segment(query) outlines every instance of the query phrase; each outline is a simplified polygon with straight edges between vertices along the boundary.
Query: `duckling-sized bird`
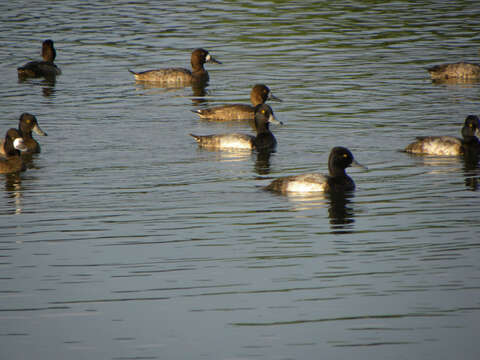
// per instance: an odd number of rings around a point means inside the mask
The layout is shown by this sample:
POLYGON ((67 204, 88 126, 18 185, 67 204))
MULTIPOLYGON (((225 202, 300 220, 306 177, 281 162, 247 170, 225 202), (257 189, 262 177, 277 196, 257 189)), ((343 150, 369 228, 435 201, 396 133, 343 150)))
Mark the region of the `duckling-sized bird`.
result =
POLYGON ((266 104, 260 104, 255 107, 255 114, 256 136, 236 133, 228 134, 219 134, 199 136, 199 135, 190 134, 198 143, 200 147, 218 150, 225 149, 254 149, 258 151, 272 151, 276 149, 277 142, 269 127, 269 123, 283 124, 277 120, 270 106, 266 104))
POLYGON ((265 103, 267 100, 282 101, 282 100, 273 95, 270 89, 265 84, 257 84, 253 86, 250 94, 250 98, 252 105, 244 104, 235 104, 218 106, 210 108, 194 110, 202 119, 222 121, 243 120, 254 120, 255 112, 255 108, 257 105, 265 103))
POLYGON ((351 166, 357 166, 365 168, 364 166, 356 162, 351 152, 346 147, 334 147, 331 151, 329 156, 328 163, 329 174, 325 175, 318 173, 312 173, 282 177, 275 180, 264 189, 284 194, 293 193, 330 192, 353 191, 355 188, 355 182, 346 174, 345 169, 351 166))
POLYGON ((129 70, 134 76, 137 81, 154 82, 173 87, 178 87, 190 85, 196 83, 205 83, 209 81, 209 75, 207 71, 204 67, 204 63, 213 63, 222 64, 211 56, 207 50, 200 48, 193 50, 191 57, 191 63, 192 71, 184 68, 169 68, 154 70, 149 70, 141 72, 136 72, 129 70))
MULTIPOLYGON (((18 137, 24 138, 22 139, 27 149, 22 153, 40 153, 41 150, 40 145, 32 136, 32 131, 39 135, 43 136, 47 136, 47 133, 45 132, 39 127, 38 122, 35 116, 29 113, 22 113, 19 119, 18 132, 18 137)), ((3 143, 0 147, 0 155, 5 155, 3 143)))
POLYGON ((61 70, 54 64, 54 62, 56 55, 56 51, 54 47, 53 41, 49 39, 42 42, 42 55, 43 61, 35 61, 29 62, 23 66, 17 69, 19 79, 44 77, 48 79, 55 79, 56 76, 61 74, 61 70))
POLYGON ((480 134, 479 118, 473 114, 466 117, 466 118, 461 131, 463 139, 451 136, 429 136, 417 137, 416 141, 410 144, 405 148, 405 152, 426 155, 437 155, 456 156, 468 153, 480 153, 480 144, 479 139, 475 136, 480 134))
POLYGON ((462 79, 480 79, 480 65, 472 63, 464 62, 459 62, 457 63, 450 63, 438 65, 427 68, 427 70, 430 74, 431 78, 434 80, 462 79))
POLYGON ((4 156, 0 156, 0 173, 5 174, 17 172, 25 170, 25 166, 20 155, 20 151, 26 151, 27 149, 22 138, 18 135, 20 135, 17 129, 11 128, 6 133, 5 138, 1 147, 4 152, 4 156))

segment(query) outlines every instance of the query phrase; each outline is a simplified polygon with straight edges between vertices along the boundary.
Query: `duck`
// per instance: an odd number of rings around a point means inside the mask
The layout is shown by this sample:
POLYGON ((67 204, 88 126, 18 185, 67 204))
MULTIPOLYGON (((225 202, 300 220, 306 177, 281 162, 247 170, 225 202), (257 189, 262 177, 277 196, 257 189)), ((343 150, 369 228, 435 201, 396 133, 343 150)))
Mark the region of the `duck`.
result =
POLYGON ((268 127, 270 123, 283 125, 283 123, 277 120, 270 106, 266 104, 260 104, 255 107, 255 114, 256 136, 238 133, 226 134, 198 135, 190 134, 197 142, 200 147, 217 150, 226 149, 241 149, 263 151, 274 151, 276 147, 277 143, 276 139, 268 127))
POLYGON ((352 178, 347 175, 345 169, 351 166, 361 167, 366 169, 366 167, 358 163, 354 158, 350 150, 345 147, 338 146, 331 149, 329 156, 328 163, 329 174, 325 175, 318 173, 311 173, 282 177, 274 180, 264 189, 282 194, 297 193, 314 193, 316 192, 331 193, 353 191, 355 188, 355 184, 352 178))
POLYGON ((281 99, 273 95, 269 87, 264 84, 257 84, 253 86, 250 94, 250 98, 252 105, 244 104, 237 104, 225 105, 202 109, 194 110, 194 112, 198 114, 200 118, 210 120, 232 121, 237 120, 254 120, 255 114, 255 107, 260 104, 264 103, 268 100, 278 101, 281 102, 281 99))
POLYGON ((449 63, 433 66, 426 69, 430 74, 431 78, 434 80, 462 79, 480 79, 480 66, 479 64, 464 62, 459 62, 455 63, 449 63))
POLYGON ((5 136, 4 141, 1 147, 4 151, 4 155, 0 157, 0 174, 6 174, 23 171, 26 168, 20 155, 20 151, 25 151, 28 149, 24 143, 23 138, 18 135, 20 135, 17 129, 12 128, 7 131, 5 136))
MULTIPOLYGON (((32 136, 32 130, 37 134, 43 136, 49 135, 41 129, 38 124, 37 118, 33 115, 29 113, 24 113, 20 115, 18 129, 17 133, 19 137, 23 138, 23 141, 27 149, 22 153, 27 154, 40 153, 41 149, 40 145, 32 136)), ((0 147, 0 155, 5 155, 3 143, 0 147)))
POLYGON ((21 67, 17 68, 18 76, 20 79, 31 78, 35 78, 44 77, 48 79, 55 79, 57 75, 61 74, 60 68, 55 65, 54 61, 56 57, 56 52, 53 41, 49 39, 42 42, 42 61, 32 61, 27 63, 21 67))
POLYGON ((417 137, 417 140, 409 144, 404 151, 410 153, 425 155, 434 155, 455 156, 469 154, 480 153, 480 142, 476 135, 480 134, 479 118, 475 115, 468 115, 466 118, 463 126, 461 132, 463 139, 451 136, 427 136, 417 137))
POLYGON ((192 70, 181 68, 169 68, 154 70, 149 70, 141 72, 136 72, 129 70, 134 76, 137 81, 152 82, 161 83, 170 86, 183 86, 190 85, 194 83, 207 83, 209 80, 209 75, 207 71, 204 67, 204 63, 212 63, 221 64, 221 62, 217 60, 206 50, 202 48, 196 48, 191 55, 191 64, 192 70))

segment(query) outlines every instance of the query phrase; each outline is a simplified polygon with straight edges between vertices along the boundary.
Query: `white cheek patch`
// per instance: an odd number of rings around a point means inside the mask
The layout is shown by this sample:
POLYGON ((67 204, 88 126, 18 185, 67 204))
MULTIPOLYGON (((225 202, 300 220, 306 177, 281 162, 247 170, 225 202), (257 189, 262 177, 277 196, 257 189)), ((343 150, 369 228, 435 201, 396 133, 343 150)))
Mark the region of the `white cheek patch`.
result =
POLYGON ((23 139, 21 138, 16 138, 13 143, 14 147, 18 150, 24 151, 28 149, 25 144, 23 139))
POLYGON ((207 54, 206 58, 205 58, 207 62, 211 60, 211 55, 209 54, 207 54))
POLYGON ((288 184, 286 191, 291 192, 303 193, 307 192, 323 192, 325 189, 325 183, 317 183, 301 181, 293 181, 288 184))

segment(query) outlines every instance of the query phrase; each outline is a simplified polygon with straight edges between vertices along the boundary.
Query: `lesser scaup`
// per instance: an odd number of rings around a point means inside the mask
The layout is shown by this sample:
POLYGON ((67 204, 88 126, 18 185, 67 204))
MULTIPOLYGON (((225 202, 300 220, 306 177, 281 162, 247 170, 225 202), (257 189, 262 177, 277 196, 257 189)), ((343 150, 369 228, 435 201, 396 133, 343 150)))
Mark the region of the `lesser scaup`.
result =
POLYGON ((25 166, 20 155, 20 151, 26 151, 27 149, 17 129, 10 128, 6 133, 4 141, 2 145, 2 149, 4 153, 0 158, 0 173, 3 174, 18 172, 24 170, 25 166))
MULTIPOLYGON (((37 120, 35 116, 29 113, 22 113, 19 119, 18 131, 19 135, 17 136, 23 138, 24 143, 27 148, 23 153, 39 153, 41 150, 39 143, 32 137, 32 130, 37 134, 43 136, 47 136, 47 133, 42 130, 39 126, 37 120)), ((0 154, 5 154, 3 151, 3 147, 0 147, 0 154)))
POLYGON ((256 106, 264 103, 268 100, 283 101, 273 95, 270 89, 265 84, 257 84, 251 89, 250 98, 252 105, 244 104, 235 104, 218 106, 210 108, 194 110, 202 119, 230 121, 231 120, 253 120, 256 106))
POLYGON ((269 184, 265 189, 283 194, 294 193, 329 192, 351 191, 355 189, 355 182, 346 174, 345 169, 351 166, 356 166, 365 167, 356 162, 351 152, 346 147, 334 147, 331 151, 329 156, 328 163, 329 175, 325 175, 317 173, 310 173, 306 174, 282 177, 275 180, 269 184))
POLYGON ((472 63, 464 62, 460 62, 456 63, 451 63, 438 65, 427 68, 427 70, 430 74, 433 80, 461 79, 480 79, 480 65, 472 63))
POLYGON ((191 134, 199 144, 199 146, 212 149, 255 149, 259 151, 267 151, 274 150, 277 143, 275 138, 269 128, 269 123, 283 124, 276 119, 272 109, 266 104, 259 104, 255 109, 256 136, 235 133, 231 134, 218 134, 202 136, 191 134))
POLYGON ((406 152, 411 153, 429 155, 445 155, 450 156, 461 155, 467 153, 480 153, 480 144, 479 140, 476 136, 480 133, 479 126, 479 118, 474 115, 469 115, 465 120, 461 133, 462 133, 463 139, 451 136, 431 136, 417 137, 416 141, 408 145, 405 149, 406 152))
POLYGON ((204 68, 204 63, 215 63, 219 64, 221 63, 211 56, 207 50, 200 48, 194 50, 191 55, 191 63, 192 71, 184 68, 169 68, 154 70, 149 70, 141 72, 136 72, 129 70, 134 75, 136 80, 140 81, 162 83, 168 86, 185 86, 194 83, 204 83, 208 82, 209 78, 208 72, 204 68))
POLYGON ((35 61, 29 62, 23 66, 17 69, 19 79, 30 78, 44 77, 48 79, 55 79, 56 76, 61 74, 61 70, 54 64, 56 53, 52 40, 44 40, 42 46, 42 55, 43 61, 35 61))

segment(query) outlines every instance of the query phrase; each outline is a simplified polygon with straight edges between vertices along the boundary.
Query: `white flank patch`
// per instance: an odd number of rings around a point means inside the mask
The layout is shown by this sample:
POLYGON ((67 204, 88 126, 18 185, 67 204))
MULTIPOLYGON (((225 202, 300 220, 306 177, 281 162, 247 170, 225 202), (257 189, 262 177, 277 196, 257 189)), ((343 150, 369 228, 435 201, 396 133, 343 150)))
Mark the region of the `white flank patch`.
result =
POLYGON ((441 155, 450 156, 459 155, 460 153, 461 142, 455 139, 437 138, 439 139, 434 139, 425 143, 423 147, 423 151, 427 154, 436 155, 441 155))
POLYGON ((289 192, 295 192, 299 193, 310 192, 323 192, 325 188, 325 183, 316 183, 301 181, 291 181, 293 182, 289 182, 286 190, 289 192))
POLYGON ((244 139, 237 139, 229 137, 227 138, 221 139, 220 143, 220 147, 223 148, 227 148, 246 149, 252 149, 252 144, 251 142, 244 139))

